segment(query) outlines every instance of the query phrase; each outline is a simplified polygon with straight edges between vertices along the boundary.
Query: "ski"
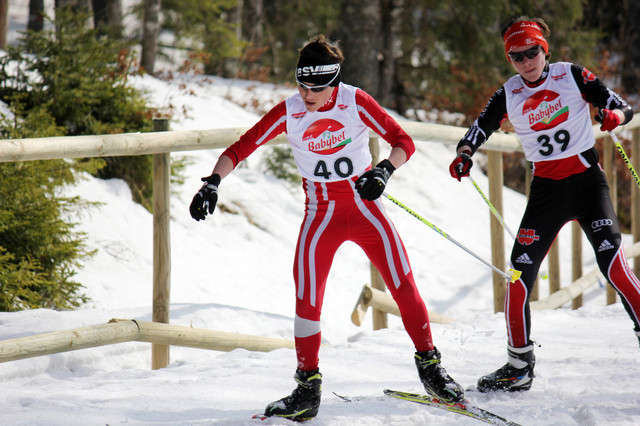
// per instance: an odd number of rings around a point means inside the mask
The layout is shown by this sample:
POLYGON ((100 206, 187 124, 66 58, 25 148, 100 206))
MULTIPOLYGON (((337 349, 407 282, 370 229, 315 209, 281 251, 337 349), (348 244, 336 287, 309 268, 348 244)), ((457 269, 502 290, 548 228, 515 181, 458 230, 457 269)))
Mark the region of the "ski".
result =
POLYGON ((263 414, 256 414, 252 416, 253 423, 257 423, 267 425, 271 424, 278 425, 287 424, 295 425, 297 422, 283 417, 273 416, 266 416, 263 414))
POLYGON ((254 414, 251 419, 255 422, 251 423, 256 423, 268 425, 269 424, 278 425, 289 424, 294 425, 309 422, 312 418, 293 420, 289 418, 281 416, 266 416, 263 414, 254 414))
POLYGON ((472 404, 466 400, 462 402, 447 402, 432 396, 385 389, 384 394, 398 399, 416 403, 430 406, 476 419, 486 423, 498 425, 511 426, 520 426, 519 424, 508 420, 498 415, 480 408, 472 404))

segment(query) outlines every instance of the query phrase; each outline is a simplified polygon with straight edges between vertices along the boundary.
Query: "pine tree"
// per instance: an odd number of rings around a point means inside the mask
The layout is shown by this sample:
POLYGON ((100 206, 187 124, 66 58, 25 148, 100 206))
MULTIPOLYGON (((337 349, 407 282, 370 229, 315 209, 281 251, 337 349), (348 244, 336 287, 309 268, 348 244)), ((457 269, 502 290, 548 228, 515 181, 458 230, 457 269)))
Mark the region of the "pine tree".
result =
MULTIPOLYGON (((87 14, 71 14, 59 8, 56 22, 39 32, 28 31, 21 37, 19 45, 9 47, 6 55, 0 58, 0 100, 7 104, 12 114, 0 117, 0 137, 4 139, 149 131, 152 121, 141 95, 127 84, 131 63, 130 54, 120 51, 121 43, 97 36, 97 31, 85 28, 87 14)), ((99 159, 29 161, 0 164, 0 310, 15 310, 40 307, 59 309, 75 308, 88 299, 82 292, 82 285, 72 279, 84 259, 91 254, 85 246, 86 235, 75 231, 76 224, 71 221, 74 213, 91 205, 77 197, 61 197, 60 188, 75 182, 85 171, 96 175, 102 166, 101 173, 113 176, 118 171, 125 170, 139 200, 150 199, 152 189, 151 156, 101 158, 99 159)))

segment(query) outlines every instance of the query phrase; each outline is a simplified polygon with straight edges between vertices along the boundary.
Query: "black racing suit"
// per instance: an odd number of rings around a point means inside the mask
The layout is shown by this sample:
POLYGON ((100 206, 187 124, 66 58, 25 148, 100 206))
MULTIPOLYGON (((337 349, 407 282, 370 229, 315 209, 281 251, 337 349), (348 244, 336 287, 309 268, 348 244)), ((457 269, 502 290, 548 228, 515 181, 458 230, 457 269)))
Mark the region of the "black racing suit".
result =
POLYGON ((533 164, 533 177, 530 189, 530 196, 511 253, 511 266, 523 273, 516 282, 508 284, 505 307, 509 344, 513 347, 529 346, 531 333, 529 298, 542 262, 561 228, 572 219, 578 221, 594 250, 599 268, 620 295, 622 302, 634 323, 636 332, 640 332, 640 282, 628 266, 623 252, 620 228, 609 194, 609 188, 604 174, 598 164, 598 156, 589 122, 585 122, 585 115, 589 112, 580 103, 588 103, 599 109, 621 109, 625 115, 624 125, 634 115, 628 104, 586 69, 575 64, 561 63, 547 65, 541 79, 533 84, 526 82, 518 75, 513 77, 493 95, 483 111, 458 145, 458 149, 466 145, 474 153, 499 126, 503 119, 510 118, 522 143, 527 157, 533 164), (571 149, 578 150, 575 154, 568 155, 571 149))

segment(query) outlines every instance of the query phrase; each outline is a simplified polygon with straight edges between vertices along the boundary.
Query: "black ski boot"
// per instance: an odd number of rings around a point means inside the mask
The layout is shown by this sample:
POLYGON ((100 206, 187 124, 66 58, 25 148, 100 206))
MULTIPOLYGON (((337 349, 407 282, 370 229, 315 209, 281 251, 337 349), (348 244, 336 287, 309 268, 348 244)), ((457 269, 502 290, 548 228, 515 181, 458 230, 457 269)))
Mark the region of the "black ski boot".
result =
POLYGON ((458 402, 464 400, 464 392, 461 386, 452 379, 441 365, 441 354, 435 347, 432 351, 420 352, 415 352, 415 361, 418 371, 419 377, 427 393, 433 396, 448 402, 458 402))
POLYGON ((477 387, 480 392, 501 391, 525 391, 531 388, 534 376, 535 357, 533 351, 533 344, 529 345, 521 348, 514 348, 508 345, 508 363, 496 371, 479 379, 477 387))
POLYGON ((268 417, 276 416, 286 418, 295 421, 304 421, 312 419, 317 415, 321 399, 321 390, 322 376, 319 372, 319 369, 308 371, 297 369, 294 378, 299 385, 293 390, 292 394, 270 404, 266 407, 264 415, 268 417))

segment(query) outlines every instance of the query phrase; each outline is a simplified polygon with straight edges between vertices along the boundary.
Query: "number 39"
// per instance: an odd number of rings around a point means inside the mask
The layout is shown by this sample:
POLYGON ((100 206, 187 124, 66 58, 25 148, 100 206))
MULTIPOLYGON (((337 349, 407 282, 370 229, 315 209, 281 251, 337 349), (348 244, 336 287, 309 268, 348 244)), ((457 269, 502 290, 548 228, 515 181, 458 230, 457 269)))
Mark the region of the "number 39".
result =
MULTIPOLYGON (((551 143, 550 137, 547 135, 540 135, 537 140, 542 146, 542 147, 539 151, 540 154, 544 156, 548 156, 552 154, 554 150, 554 147, 551 143)), ((570 133, 566 130, 561 130, 553 135, 553 141, 558 144, 560 144, 560 150, 565 151, 570 141, 570 133)))

